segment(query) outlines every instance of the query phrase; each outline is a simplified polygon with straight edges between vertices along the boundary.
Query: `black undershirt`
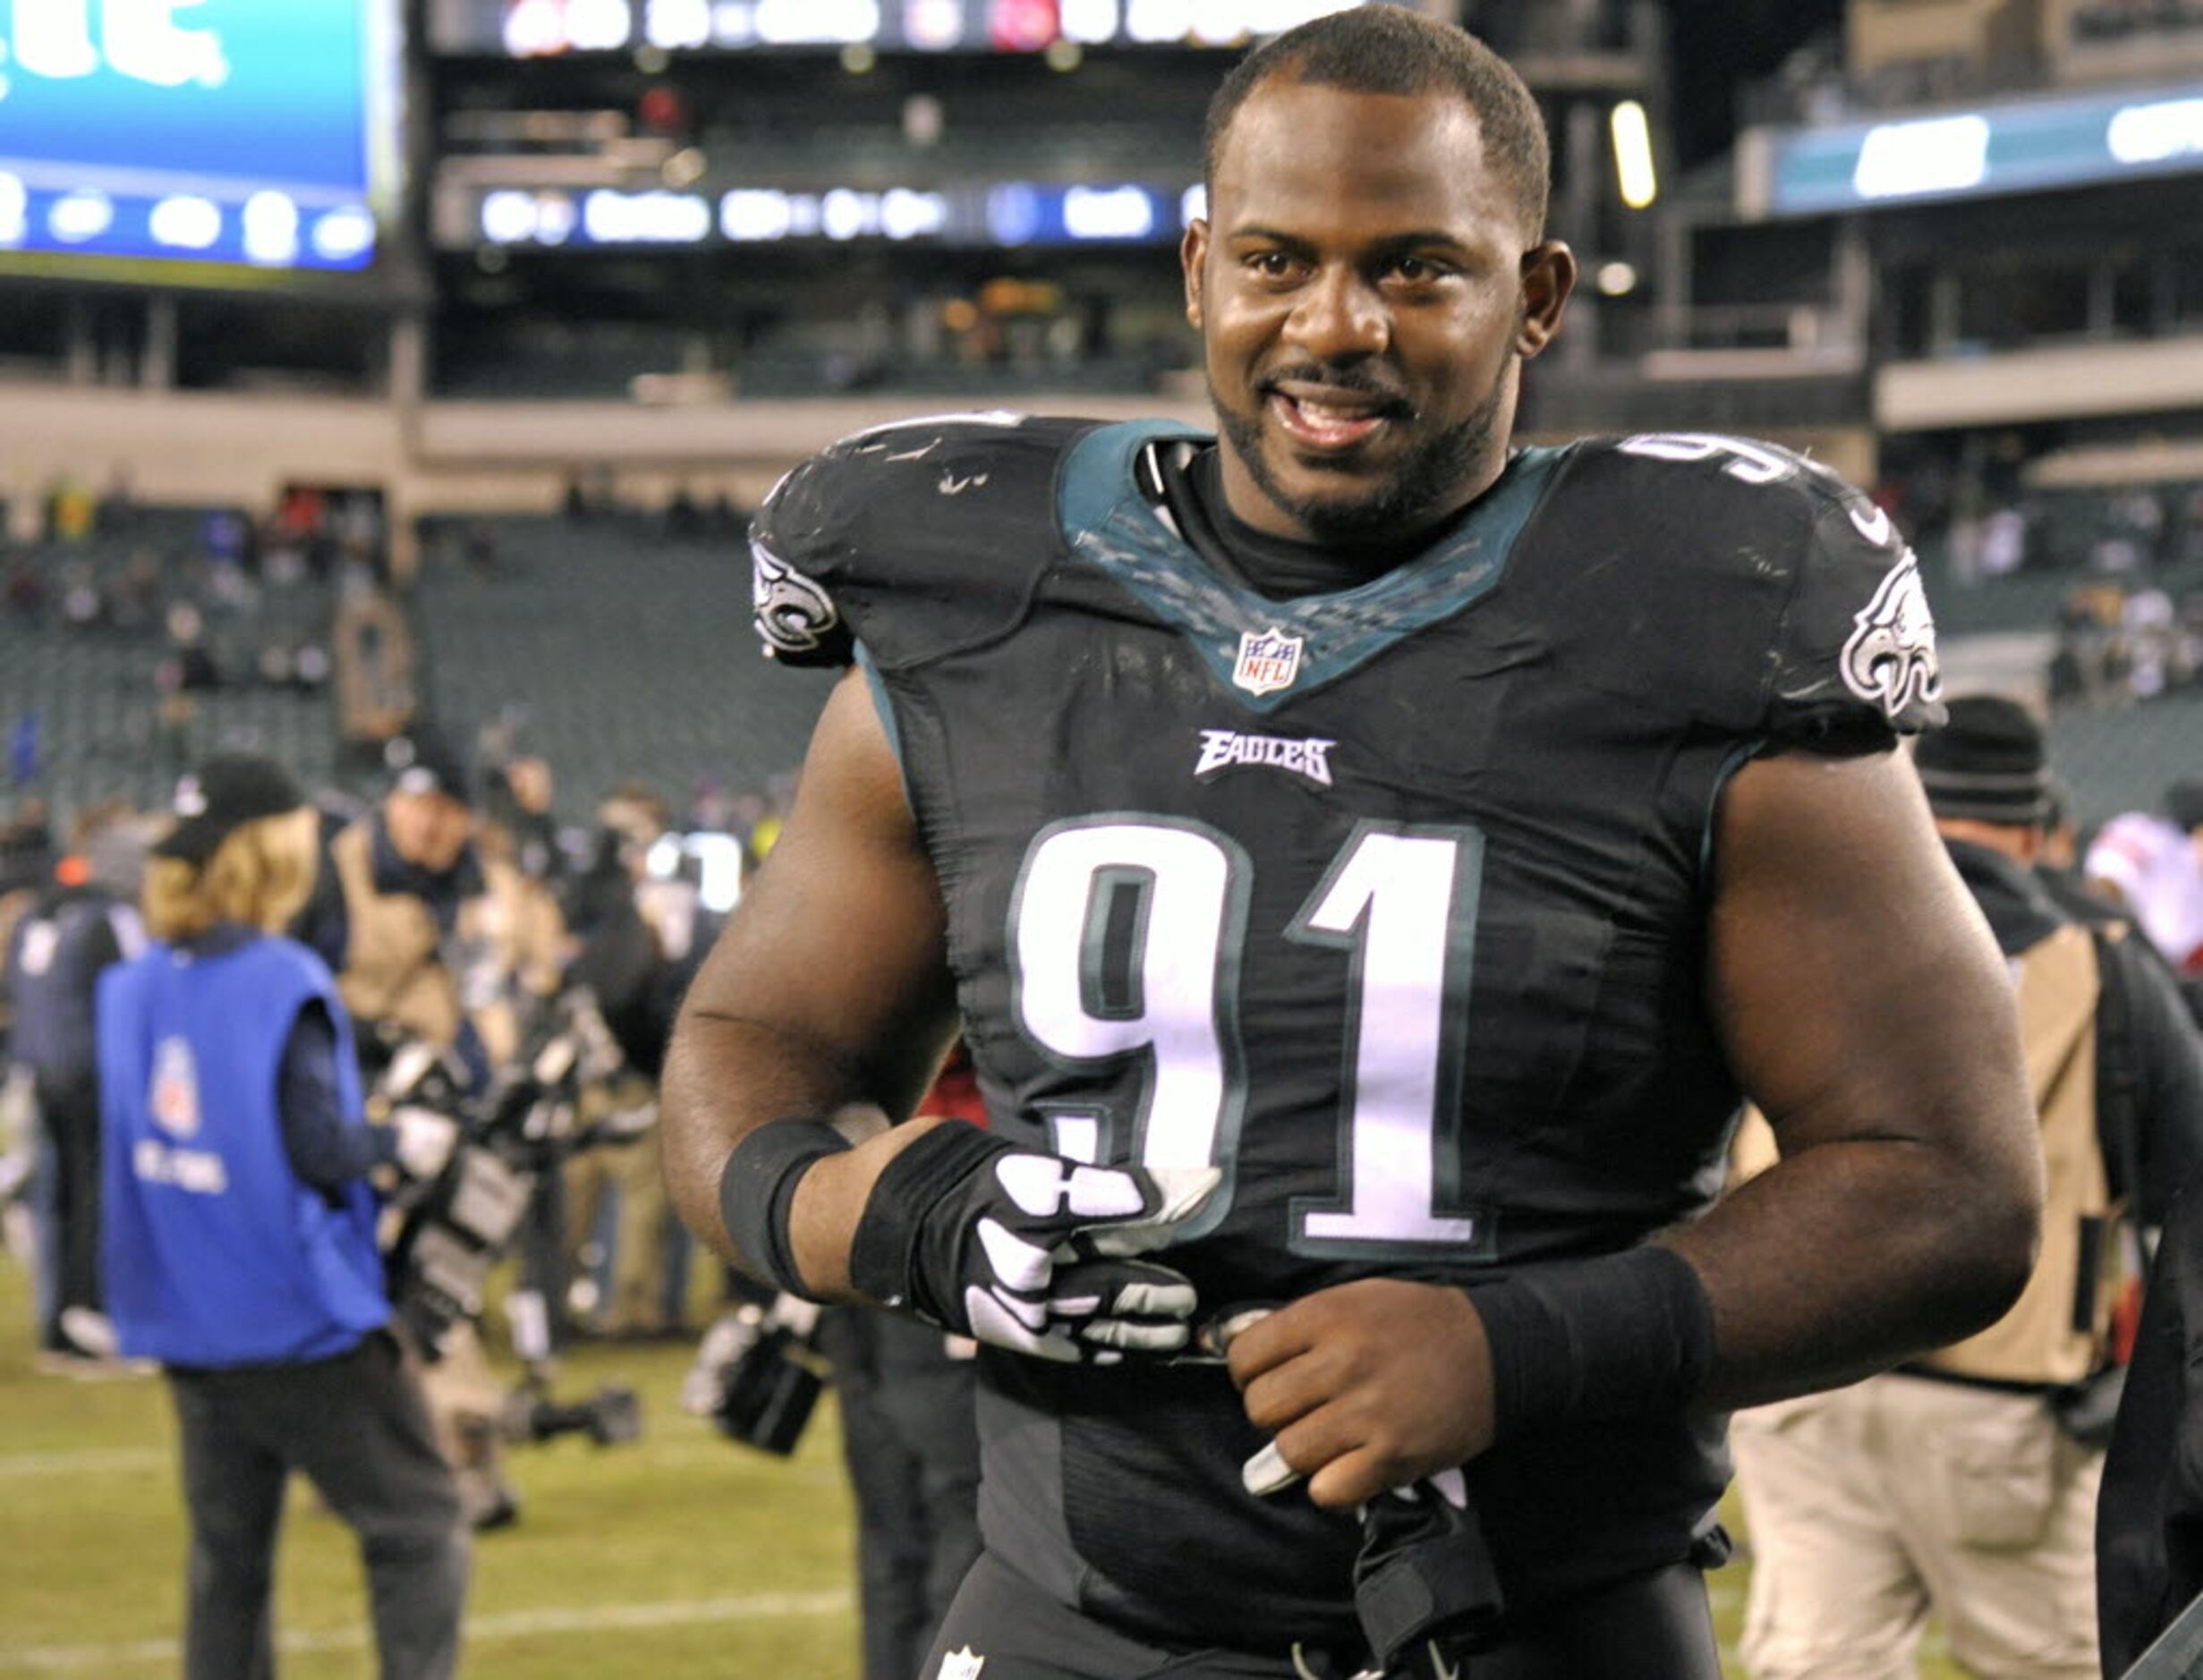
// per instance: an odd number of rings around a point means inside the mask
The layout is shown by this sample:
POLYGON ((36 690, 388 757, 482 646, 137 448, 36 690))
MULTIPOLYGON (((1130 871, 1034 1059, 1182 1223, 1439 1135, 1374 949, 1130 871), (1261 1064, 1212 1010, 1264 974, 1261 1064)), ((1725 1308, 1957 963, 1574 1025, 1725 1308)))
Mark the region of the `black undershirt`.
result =
POLYGON ((1218 446, 1164 445, 1156 451, 1164 502, 1185 539, 1209 564, 1274 602, 1340 592, 1363 585, 1442 539, 1469 517, 1481 497, 1412 539, 1361 546, 1320 544, 1277 536, 1248 525, 1229 509, 1223 486, 1218 446))

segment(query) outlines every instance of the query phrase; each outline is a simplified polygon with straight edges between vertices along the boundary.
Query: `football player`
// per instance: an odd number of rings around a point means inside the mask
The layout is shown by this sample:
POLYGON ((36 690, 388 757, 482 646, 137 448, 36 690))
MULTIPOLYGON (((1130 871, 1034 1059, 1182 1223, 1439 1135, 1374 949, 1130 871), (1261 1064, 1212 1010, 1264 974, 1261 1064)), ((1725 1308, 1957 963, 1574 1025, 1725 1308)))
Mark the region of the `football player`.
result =
POLYGON ((936 1642, 925 1680, 1455 1674, 1586 1677, 1719 1675, 1699 1571, 1722 1555, 1722 1409, 1846 1381, 1994 1319, 2024 1283, 2037 1232, 2040 1168, 2003 965, 1938 844, 1897 739, 1939 716, 1933 632, 1912 556, 1881 510, 1811 461, 1754 442, 1677 435, 1511 450, 1520 369, 1559 329, 1577 269, 1546 229, 1547 141, 1527 89, 1473 37, 1396 7, 1368 7, 1294 30, 1242 61, 1211 107, 1208 211, 1183 244, 1188 316, 1202 334, 1219 433, 992 414, 909 423, 850 438, 791 474, 754 529, 759 628, 780 658, 855 663, 820 721, 788 827, 693 991, 666 1072, 669 1172, 686 1218, 759 1276, 823 1300, 876 1302, 982 1340, 982 1554, 936 1642), (961 1022, 994 1125, 900 1124, 961 1022), (1709 1212, 1742 1094, 1773 1118, 1782 1163, 1709 1212))

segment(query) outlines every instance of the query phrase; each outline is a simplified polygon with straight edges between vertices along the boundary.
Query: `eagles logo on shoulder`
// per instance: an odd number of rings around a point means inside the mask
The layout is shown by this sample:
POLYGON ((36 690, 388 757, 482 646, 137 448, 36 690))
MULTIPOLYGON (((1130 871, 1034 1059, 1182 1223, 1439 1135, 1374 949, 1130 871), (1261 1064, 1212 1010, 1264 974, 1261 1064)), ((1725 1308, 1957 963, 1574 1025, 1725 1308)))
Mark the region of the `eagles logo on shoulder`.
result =
POLYGON ((1940 698, 1941 683, 1934 622, 1915 555, 1908 548, 1854 619, 1855 627, 1842 650, 1841 671, 1845 684, 1856 697, 1880 708, 1893 722, 1914 705, 1935 702, 1940 698))
POLYGON ((761 543, 753 539, 750 546, 753 563, 753 600, 755 626, 769 656, 796 658, 821 653, 829 636, 841 626, 838 609, 824 589, 772 553, 761 543))

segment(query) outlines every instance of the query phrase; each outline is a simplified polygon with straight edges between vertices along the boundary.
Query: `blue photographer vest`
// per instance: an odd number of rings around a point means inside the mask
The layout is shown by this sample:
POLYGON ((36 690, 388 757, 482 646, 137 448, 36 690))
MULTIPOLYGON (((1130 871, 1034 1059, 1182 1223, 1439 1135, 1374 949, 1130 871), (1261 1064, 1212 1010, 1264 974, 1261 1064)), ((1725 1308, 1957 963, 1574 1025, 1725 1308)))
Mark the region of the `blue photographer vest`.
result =
POLYGON ((98 1014, 106 1201, 104 1252, 108 1303, 125 1353, 183 1366, 220 1367, 306 1362, 342 1354, 389 1316, 374 1231, 375 1195, 359 1180, 332 1201, 300 1180, 285 1152, 276 1107, 283 1050, 302 1007, 319 998, 337 1026, 337 1086, 347 1115, 360 1114, 360 1094, 347 1020, 325 963, 301 944, 266 936, 219 955, 197 955, 161 943, 101 977, 98 1014))

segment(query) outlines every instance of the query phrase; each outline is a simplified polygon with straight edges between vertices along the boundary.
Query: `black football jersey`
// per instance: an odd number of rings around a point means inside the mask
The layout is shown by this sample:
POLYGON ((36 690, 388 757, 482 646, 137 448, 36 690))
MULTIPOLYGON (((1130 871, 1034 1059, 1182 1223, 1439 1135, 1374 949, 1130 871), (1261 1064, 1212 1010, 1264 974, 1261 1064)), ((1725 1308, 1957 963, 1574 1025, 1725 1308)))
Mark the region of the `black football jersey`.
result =
MULTIPOLYGON (((1370 1273, 1462 1281, 1530 1260, 1616 1251, 1703 1209, 1717 1192, 1739 1094, 1707 1021, 1703 956, 1714 808, 1726 778, 1755 754, 1801 742, 1884 743, 1937 715, 1934 638, 1914 560, 1879 508, 1816 464, 1766 445, 1698 435, 1655 435, 1522 451, 1464 519, 1389 572, 1344 591, 1276 602, 1218 571, 1183 539, 1158 494, 1160 452, 1186 444, 1184 428, 991 415, 914 422, 846 439, 784 480, 754 530, 758 626, 778 658, 865 665, 944 895, 965 1034, 999 1131, 1084 1159, 1222 1168, 1213 1205, 1163 1258, 1195 1278, 1208 1306, 1287 1299, 1370 1273)), ((990 1353, 982 1405, 989 1544, 1048 1589, 1163 1638, 1239 1645, 1350 1638, 1354 1524, 1292 1493, 1256 1501, 1239 1488, 1239 1464, 1263 1444, 1216 1368, 1063 1368, 990 1353)), ((1727 1477, 1718 1426, 1677 1415, 1523 1434, 1468 1467, 1510 1599, 1531 1601, 1688 1555, 1727 1477)))

